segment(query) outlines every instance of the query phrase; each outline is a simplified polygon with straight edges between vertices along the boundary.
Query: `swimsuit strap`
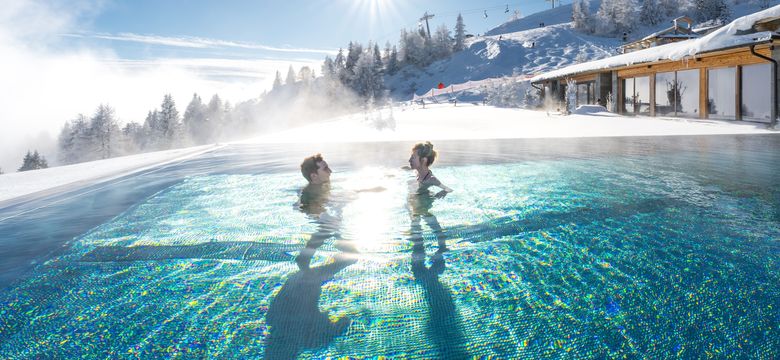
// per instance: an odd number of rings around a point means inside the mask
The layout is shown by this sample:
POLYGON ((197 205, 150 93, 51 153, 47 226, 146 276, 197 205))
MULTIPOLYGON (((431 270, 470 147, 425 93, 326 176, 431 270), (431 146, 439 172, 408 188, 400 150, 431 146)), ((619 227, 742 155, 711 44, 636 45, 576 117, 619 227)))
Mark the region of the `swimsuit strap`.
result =
POLYGON ((427 174, 420 180, 420 183, 426 182, 424 181, 427 180, 431 175, 432 177, 432 171, 429 170, 427 174))

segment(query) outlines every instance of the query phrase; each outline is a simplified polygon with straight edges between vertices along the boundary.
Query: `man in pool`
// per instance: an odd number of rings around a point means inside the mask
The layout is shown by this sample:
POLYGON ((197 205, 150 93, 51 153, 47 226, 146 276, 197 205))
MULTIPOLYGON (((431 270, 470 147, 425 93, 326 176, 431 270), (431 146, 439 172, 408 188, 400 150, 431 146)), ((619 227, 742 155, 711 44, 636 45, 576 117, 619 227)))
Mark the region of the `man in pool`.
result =
POLYGON ((329 210, 339 211, 329 204, 331 169, 319 153, 304 159, 301 165, 301 173, 308 182, 302 191, 298 206, 301 211, 311 216, 319 228, 312 234, 305 247, 295 259, 300 270, 290 275, 270 303, 266 318, 270 330, 264 359, 294 359, 305 349, 325 346, 346 331, 351 321, 346 314, 335 321, 331 320, 328 311, 321 311, 318 305, 324 283, 333 279, 334 275, 358 260, 351 254, 356 252, 353 246, 347 242, 337 243, 337 247, 344 252, 334 256, 333 261, 310 268, 310 263, 314 253, 327 239, 337 237, 341 223, 339 214, 328 214, 329 210))
MULTIPOLYGON (((329 214, 328 205, 330 194, 330 176, 332 172, 327 163, 319 153, 304 159, 300 166, 302 175, 309 182, 302 190, 298 206, 301 211, 313 217, 318 225, 318 231, 312 234, 305 247, 297 257, 296 262, 301 270, 308 270, 311 259, 317 248, 323 245, 325 240, 338 236, 341 224, 340 214, 329 214)), ((356 249, 348 242, 339 239, 336 246, 344 252, 355 253, 356 249)))

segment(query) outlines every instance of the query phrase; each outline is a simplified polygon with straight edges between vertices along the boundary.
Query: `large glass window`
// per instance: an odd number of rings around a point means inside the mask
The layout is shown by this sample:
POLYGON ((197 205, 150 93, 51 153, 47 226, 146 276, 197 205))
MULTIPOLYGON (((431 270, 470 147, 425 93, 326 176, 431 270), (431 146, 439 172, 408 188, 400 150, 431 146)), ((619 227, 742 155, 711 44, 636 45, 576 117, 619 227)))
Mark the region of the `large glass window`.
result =
POLYGON ((675 101, 676 87, 675 76, 674 72, 656 73, 655 92, 655 112, 657 116, 674 115, 675 111, 674 107, 675 101))
POLYGON ((624 88, 623 87, 624 101, 624 113, 628 115, 638 114, 643 115, 650 115, 650 86, 649 77, 645 76, 643 77, 629 78, 623 80, 624 88))
POLYGON ((742 120, 767 122, 771 122, 771 108, 772 104, 771 95, 771 69, 770 64, 758 64, 743 66, 741 79, 742 99, 741 111, 742 113, 742 120))
POLYGON ((622 79, 623 89, 623 101, 622 110, 623 114, 630 115, 634 114, 635 110, 634 105, 634 78, 622 79))
POLYGON ((584 105, 589 103, 588 100, 588 83, 580 83, 578 84, 577 85, 577 105, 584 105))
POLYGON ((650 86, 649 77, 645 76, 646 77, 639 77, 635 78, 635 107, 637 114, 644 115, 650 115, 650 86))
POLYGON ((678 71, 676 83, 680 101, 676 107, 677 109, 677 116, 694 118, 699 116, 699 100, 700 96, 699 85, 699 77, 700 71, 697 69, 692 70, 678 71))
POLYGON ((712 69, 708 71, 708 117, 715 119, 723 119, 734 120, 736 117, 736 67, 730 67, 728 68, 712 69))

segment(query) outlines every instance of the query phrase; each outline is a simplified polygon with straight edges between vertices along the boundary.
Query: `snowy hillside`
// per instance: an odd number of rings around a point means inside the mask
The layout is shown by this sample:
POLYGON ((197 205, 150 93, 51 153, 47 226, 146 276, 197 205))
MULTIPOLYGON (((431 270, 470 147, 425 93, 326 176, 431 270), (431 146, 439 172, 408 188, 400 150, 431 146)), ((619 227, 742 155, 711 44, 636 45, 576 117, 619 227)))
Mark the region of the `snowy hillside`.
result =
MULTIPOLYGON (((529 15, 519 19, 506 22, 486 32, 485 35, 490 36, 516 32, 538 28, 542 22, 547 26, 559 24, 568 23, 572 21, 572 4, 565 4, 553 9, 550 9, 529 15)), ((590 5, 591 13, 595 13, 600 5, 600 1, 591 1, 590 5)))
MULTIPOLYGON (((622 38, 588 35, 574 29, 571 20, 572 5, 564 5, 557 8, 544 11, 516 20, 508 21, 487 32, 488 35, 472 38, 465 50, 454 54, 450 58, 435 62, 424 69, 409 67, 386 79, 385 83, 395 100, 409 100, 415 94, 422 95, 441 82, 446 86, 463 83, 469 81, 503 77, 515 74, 530 76, 583 62, 601 59, 618 54, 616 49, 623 44, 622 38), (540 23, 544 23, 545 27, 539 27, 540 23)), ((629 41, 640 39, 647 35, 671 26, 671 17, 655 26, 641 26, 627 36, 629 41)), ((731 7, 732 19, 759 11, 759 5, 749 2, 745 2, 731 7)), ((590 6, 592 14, 599 8, 600 1, 591 1, 590 6)), ((774 0, 772 5, 780 1, 774 0)))
POLYGON ((519 74, 532 75, 585 61, 599 59, 613 55, 620 41, 616 39, 585 35, 573 29, 571 23, 565 23, 498 35, 476 38, 465 51, 454 54, 451 58, 433 63, 423 70, 408 67, 387 80, 386 84, 392 91, 393 97, 398 100, 406 100, 412 98, 413 93, 422 94, 440 82, 448 85, 461 83, 471 80, 478 80, 512 75, 514 71, 519 74))

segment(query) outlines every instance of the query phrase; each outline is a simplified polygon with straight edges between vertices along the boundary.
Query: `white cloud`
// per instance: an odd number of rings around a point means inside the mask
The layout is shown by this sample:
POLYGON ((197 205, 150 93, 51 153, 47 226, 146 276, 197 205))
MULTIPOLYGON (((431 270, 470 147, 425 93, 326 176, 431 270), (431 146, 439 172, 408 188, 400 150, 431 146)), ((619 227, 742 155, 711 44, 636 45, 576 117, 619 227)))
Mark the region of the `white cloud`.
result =
MULTIPOLYGON (((196 91, 206 101, 215 93, 234 103, 256 97, 269 88, 277 70, 285 71, 290 64, 297 68, 305 64, 319 70, 319 61, 307 60, 288 60, 184 59, 128 60, 119 58, 110 48, 83 48, 63 50, 56 41, 61 33, 76 33, 80 30, 73 25, 99 9, 99 4, 84 2, 72 7, 52 5, 34 1, 10 1, 0 11, 0 84, 0 167, 6 172, 16 170, 26 149, 45 144, 32 144, 30 139, 40 139, 42 132, 55 137, 65 121, 72 119, 79 113, 91 114, 100 103, 113 105, 121 121, 142 121, 148 111, 159 106, 165 93, 172 94, 181 113, 196 91)), ((53 154, 45 154, 52 160, 53 154)))
POLYGON ((310 53, 330 55, 334 55, 339 51, 331 49, 319 49, 288 47, 275 47, 258 44, 194 37, 174 37, 128 33, 112 34, 72 34, 64 34, 62 36, 91 38, 120 41, 144 43, 148 44, 202 49, 207 48, 234 48, 271 51, 276 52, 299 53, 310 53))

